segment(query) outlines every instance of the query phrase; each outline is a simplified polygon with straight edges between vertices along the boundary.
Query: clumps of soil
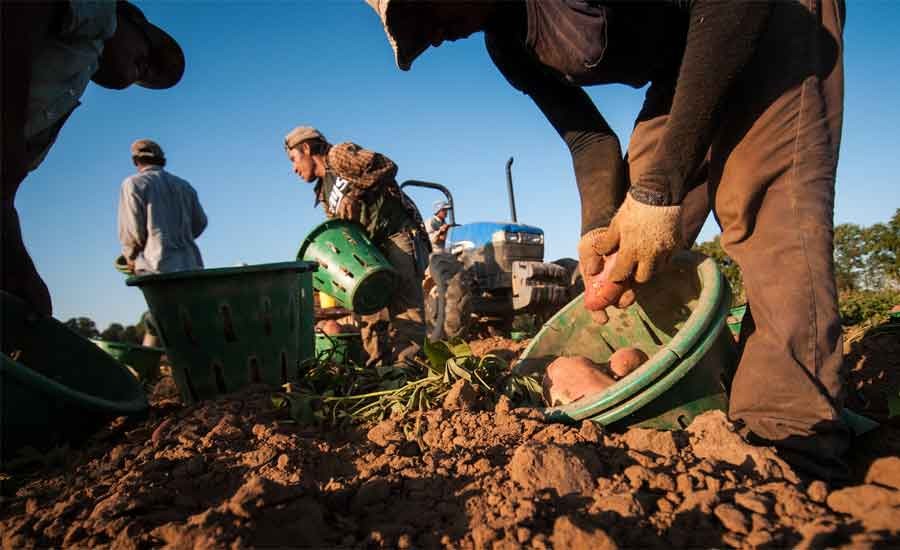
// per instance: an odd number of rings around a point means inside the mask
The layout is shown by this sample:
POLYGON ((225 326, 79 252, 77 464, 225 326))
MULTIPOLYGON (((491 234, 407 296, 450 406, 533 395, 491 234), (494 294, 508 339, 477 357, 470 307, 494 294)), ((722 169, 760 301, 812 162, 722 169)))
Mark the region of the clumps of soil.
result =
POLYGON ((529 344, 531 340, 516 341, 506 338, 497 336, 469 342, 469 346, 473 354, 480 357, 491 354, 496 355, 502 359, 510 363, 516 360, 529 344))
POLYGON ((3 548, 46 546, 139 548, 240 547, 247 546, 404 548, 767 547, 863 547, 894 543, 900 538, 900 499, 896 456, 872 463, 862 484, 841 488, 802 479, 770 449, 747 446, 720 411, 699 416, 687 431, 665 432, 635 428, 618 435, 588 421, 574 426, 547 423, 536 409, 514 408, 504 396, 494 405, 459 381, 447 408, 385 420, 374 425, 341 431, 319 427, 299 427, 271 405, 272 390, 257 386, 219 400, 183 407, 157 402, 146 421, 117 421, 63 467, 13 474, 0 510, 0 535, 3 548))

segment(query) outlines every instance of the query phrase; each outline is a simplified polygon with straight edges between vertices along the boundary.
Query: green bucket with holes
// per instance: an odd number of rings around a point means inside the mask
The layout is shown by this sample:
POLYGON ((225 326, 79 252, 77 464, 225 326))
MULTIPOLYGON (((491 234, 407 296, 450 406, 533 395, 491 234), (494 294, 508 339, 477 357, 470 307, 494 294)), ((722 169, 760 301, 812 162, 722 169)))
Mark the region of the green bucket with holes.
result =
POLYGON ((606 362, 614 351, 624 347, 638 347, 650 357, 644 364, 598 394, 585 396, 568 405, 544 409, 550 420, 569 422, 590 419, 600 424, 618 427, 643 427, 659 429, 680 429, 686 427, 696 415, 712 409, 727 410, 728 374, 733 372, 738 358, 733 339, 724 325, 731 299, 730 289, 713 260, 693 252, 681 252, 652 282, 636 287, 636 303, 624 310, 608 307, 609 322, 604 325, 595 324, 583 306, 583 295, 579 296, 548 321, 534 338, 514 368, 515 372, 541 378, 550 362, 560 356, 584 356, 598 363, 606 362))
POLYGON ((140 380, 148 383, 156 381, 160 375, 159 362, 166 350, 156 347, 150 347, 120 342, 109 341, 100 339, 90 339, 94 344, 122 364, 132 370, 134 375, 140 380))
POLYGON ((128 278, 127 285, 141 288, 154 319, 173 370, 173 377, 186 404, 232 392, 252 383, 262 383, 277 386, 298 375, 299 362, 314 357, 312 275, 317 265, 307 262, 286 262, 268 264, 144 275, 128 278))
POLYGON ((313 276, 313 288, 334 297, 343 307, 362 315, 374 313, 388 305, 399 281, 397 272, 369 239, 360 224, 338 219, 331 219, 314 228, 304 240, 297 255, 297 259, 318 264, 319 269, 313 276))

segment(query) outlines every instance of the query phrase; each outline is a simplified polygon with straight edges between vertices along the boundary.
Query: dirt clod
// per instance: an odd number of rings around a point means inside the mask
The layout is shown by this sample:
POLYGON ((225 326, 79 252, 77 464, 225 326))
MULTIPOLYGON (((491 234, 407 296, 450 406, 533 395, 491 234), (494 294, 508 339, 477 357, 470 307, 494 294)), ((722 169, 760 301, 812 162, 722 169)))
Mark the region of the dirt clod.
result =
MULTIPOLYGON (((360 426, 298 425, 272 403, 274 389, 258 386, 188 407, 177 404, 168 372, 150 395, 153 405, 146 419, 116 420, 81 448, 67 450, 57 462, 33 463, 1 480, 0 543, 3 547, 136 548, 340 547, 345 548, 673 548, 875 548, 896 546, 900 531, 900 493, 895 484, 900 436, 889 422, 868 436, 864 454, 855 446, 857 465, 852 481, 832 492, 823 481, 803 481, 769 448, 748 446, 722 412, 700 415, 686 432, 607 428, 589 421, 574 425, 548 423, 542 411, 481 394, 473 403, 462 383, 446 408, 413 412, 360 426)), ((519 353, 500 337, 473 344, 476 353, 519 353)))

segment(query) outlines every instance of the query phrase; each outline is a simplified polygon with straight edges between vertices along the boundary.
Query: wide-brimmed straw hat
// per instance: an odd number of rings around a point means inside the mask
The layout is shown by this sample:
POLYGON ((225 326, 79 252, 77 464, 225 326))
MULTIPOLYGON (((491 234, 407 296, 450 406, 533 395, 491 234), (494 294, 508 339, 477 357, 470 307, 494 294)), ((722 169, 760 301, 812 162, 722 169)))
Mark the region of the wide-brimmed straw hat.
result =
POLYGON ((402 70, 406 71, 410 69, 412 62, 430 46, 430 42, 423 32, 421 25, 416 25, 414 20, 408 18, 404 19, 398 16, 398 2, 391 0, 365 0, 376 12, 380 18, 389 42, 394 52, 396 64, 402 70))

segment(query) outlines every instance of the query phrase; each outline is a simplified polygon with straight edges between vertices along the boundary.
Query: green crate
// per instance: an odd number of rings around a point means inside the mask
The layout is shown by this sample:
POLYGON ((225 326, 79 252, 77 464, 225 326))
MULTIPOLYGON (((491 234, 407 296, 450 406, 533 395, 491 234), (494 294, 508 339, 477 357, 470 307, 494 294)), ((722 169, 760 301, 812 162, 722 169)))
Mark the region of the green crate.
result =
POLYGON ((232 392, 252 383, 264 383, 277 386, 296 376, 298 363, 314 356, 313 327, 313 297, 311 277, 316 265, 308 262, 286 262, 280 263, 145 275, 129 278, 126 284, 139 287, 143 292, 172 366, 174 379, 184 401, 189 403, 232 392))

